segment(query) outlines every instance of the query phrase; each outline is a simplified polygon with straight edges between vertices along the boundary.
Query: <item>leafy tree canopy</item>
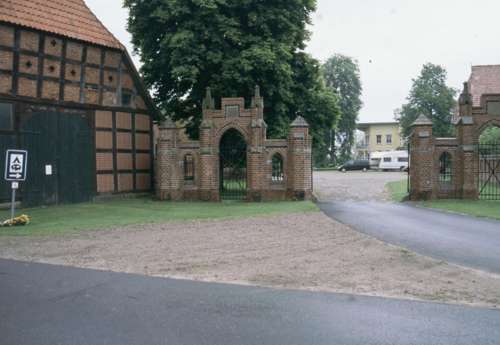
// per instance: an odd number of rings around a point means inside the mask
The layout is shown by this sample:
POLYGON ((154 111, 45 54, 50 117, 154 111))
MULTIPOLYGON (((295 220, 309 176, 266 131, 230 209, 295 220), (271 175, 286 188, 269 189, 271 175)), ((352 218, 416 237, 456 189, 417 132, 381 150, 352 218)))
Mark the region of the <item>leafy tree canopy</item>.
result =
POLYGON ((496 144, 500 144, 500 127, 496 127, 492 126, 484 130, 480 137, 480 143, 483 144, 488 144, 492 145, 496 144))
POLYGON ((331 88, 338 96, 341 115, 335 137, 336 143, 341 147, 336 157, 339 162, 343 162, 351 158, 352 150, 355 140, 355 134, 357 121, 359 112, 362 106, 361 96, 362 92, 362 87, 360 79, 360 73, 357 61, 347 56, 336 54, 327 60, 322 69, 324 77, 327 87, 331 88))
POLYGON ((324 131, 335 125, 339 114, 336 96, 325 87, 321 80, 318 62, 303 52, 309 33, 305 26, 310 23, 310 15, 316 8, 316 0, 241 0, 237 1, 221 0, 125 0, 125 5, 130 11, 128 29, 132 33, 135 49, 140 55, 143 63, 142 72, 145 81, 152 89, 159 108, 177 120, 187 120, 189 134, 196 137, 201 118, 202 101, 206 87, 211 87, 214 98, 244 96, 248 101, 252 95, 255 85, 260 85, 265 99, 265 116, 270 136, 283 136, 297 113, 301 113, 310 124, 316 146, 322 145, 324 131))
POLYGON ((407 99, 408 103, 404 104, 396 115, 400 122, 404 135, 409 137, 411 130, 411 125, 421 113, 425 115, 433 122, 433 131, 436 136, 449 136, 453 134, 453 125, 450 123, 453 115, 453 110, 456 106, 456 90, 446 85, 447 73, 445 69, 438 65, 429 63, 424 65, 420 75, 415 79, 413 79, 413 84, 407 99))

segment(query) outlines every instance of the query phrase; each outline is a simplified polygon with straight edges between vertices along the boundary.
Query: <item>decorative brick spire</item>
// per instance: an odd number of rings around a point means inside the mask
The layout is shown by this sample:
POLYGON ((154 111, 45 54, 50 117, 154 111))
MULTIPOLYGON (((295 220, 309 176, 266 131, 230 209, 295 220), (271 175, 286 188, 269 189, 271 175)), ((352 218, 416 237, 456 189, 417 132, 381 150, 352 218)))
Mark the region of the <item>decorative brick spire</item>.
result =
POLYGON ((254 108, 264 108, 264 102, 263 98, 260 93, 260 86, 256 85, 255 87, 254 96, 252 100, 251 107, 254 108))
POLYGON ((205 97, 203 100, 202 108, 205 109, 215 109, 215 101, 211 93, 211 88, 207 86, 206 91, 205 97))

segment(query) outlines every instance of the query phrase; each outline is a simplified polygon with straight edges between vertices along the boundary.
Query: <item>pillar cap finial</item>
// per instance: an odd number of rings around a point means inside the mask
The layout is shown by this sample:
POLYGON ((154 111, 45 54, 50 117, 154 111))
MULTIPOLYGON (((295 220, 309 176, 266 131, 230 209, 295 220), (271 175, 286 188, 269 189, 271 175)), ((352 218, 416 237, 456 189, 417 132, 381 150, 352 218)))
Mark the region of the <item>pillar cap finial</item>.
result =
POLYGON ((291 126, 292 128, 303 127, 309 127, 309 125, 305 119, 300 115, 299 114, 293 122, 292 122, 291 126))
POLYGON ((205 96, 203 100, 202 107, 204 109, 214 109, 215 107, 215 101, 211 93, 211 88, 209 87, 206 88, 205 96))
POLYGON ((432 121, 426 116, 424 114, 420 114, 417 119, 413 122, 411 126, 424 126, 433 125, 432 121))
POLYGON ((260 92, 260 86, 258 85, 256 85, 254 91, 254 96, 252 99, 251 107, 254 108, 263 108, 264 106, 263 99, 260 92))

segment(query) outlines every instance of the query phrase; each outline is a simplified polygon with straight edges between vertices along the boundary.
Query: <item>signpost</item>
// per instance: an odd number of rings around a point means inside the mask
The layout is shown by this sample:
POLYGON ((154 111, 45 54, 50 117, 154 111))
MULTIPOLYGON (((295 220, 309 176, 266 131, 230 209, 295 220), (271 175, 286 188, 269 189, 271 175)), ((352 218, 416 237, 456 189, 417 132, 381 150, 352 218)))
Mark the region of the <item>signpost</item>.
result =
POLYGON ((5 180, 11 182, 12 195, 11 202, 11 219, 15 218, 15 202, 16 192, 19 187, 19 182, 26 180, 27 166, 28 152, 24 150, 7 150, 6 154, 5 169, 5 180))

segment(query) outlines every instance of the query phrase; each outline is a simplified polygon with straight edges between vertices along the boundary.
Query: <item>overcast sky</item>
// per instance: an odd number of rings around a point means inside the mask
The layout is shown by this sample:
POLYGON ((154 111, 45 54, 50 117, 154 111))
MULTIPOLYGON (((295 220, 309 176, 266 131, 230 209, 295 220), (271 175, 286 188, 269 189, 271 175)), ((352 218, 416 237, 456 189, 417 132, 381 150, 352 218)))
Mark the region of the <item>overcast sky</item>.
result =
MULTIPOLYGON (((473 1, 455 0, 354 0, 344 1, 318 0, 318 10, 313 16, 312 37, 307 49, 314 57, 323 61, 336 52, 354 57, 359 61, 363 86, 363 100, 364 106, 360 114, 360 122, 389 121, 393 119, 394 110, 404 103, 411 84, 411 79, 416 77, 424 63, 429 62, 441 65, 447 69, 449 74, 449 85, 458 89, 469 76, 471 65, 490 64, 500 64, 500 26, 497 21, 500 11, 500 0, 477 0, 473 1)), ((131 51, 130 35, 126 30, 127 11, 122 8, 122 0, 86 0, 87 3, 109 30, 131 51)), ((137 63, 139 58, 133 57, 137 63)))

